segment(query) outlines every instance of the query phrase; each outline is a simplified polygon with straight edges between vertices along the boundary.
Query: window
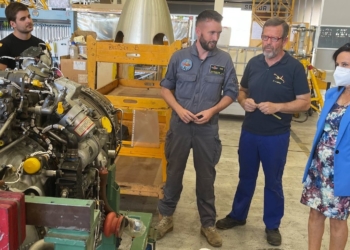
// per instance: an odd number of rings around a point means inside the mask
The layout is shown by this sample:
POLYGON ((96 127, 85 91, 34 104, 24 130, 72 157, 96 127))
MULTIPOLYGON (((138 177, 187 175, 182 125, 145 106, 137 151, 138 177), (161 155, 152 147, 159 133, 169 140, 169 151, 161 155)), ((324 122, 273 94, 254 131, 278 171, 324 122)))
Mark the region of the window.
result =
MULTIPOLYGON (((232 46, 244 46, 248 47, 250 42, 251 25, 252 17, 252 11, 242 10, 240 9, 242 8, 224 7, 223 12, 223 19, 222 23, 223 27, 231 27, 231 33, 229 45, 232 46)), ((225 32, 225 29, 223 29, 223 33, 225 32)), ((223 37, 225 34, 222 34, 223 37)))

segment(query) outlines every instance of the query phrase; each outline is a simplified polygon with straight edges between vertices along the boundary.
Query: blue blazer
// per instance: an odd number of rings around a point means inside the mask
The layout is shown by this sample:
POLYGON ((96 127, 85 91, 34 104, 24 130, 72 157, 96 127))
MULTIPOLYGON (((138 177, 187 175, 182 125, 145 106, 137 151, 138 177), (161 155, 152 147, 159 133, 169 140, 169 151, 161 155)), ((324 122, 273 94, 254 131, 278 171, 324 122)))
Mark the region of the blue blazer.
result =
MULTIPOLYGON (((334 154, 334 196, 350 196, 350 124, 350 106, 349 106, 343 116, 340 123, 334 154)), ((324 127, 326 118, 332 107, 339 97, 344 90, 344 88, 338 91, 337 87, 327 90, 325 98, 325 103, 320 115, 319 119, 317 123, 317 128, 312 147, 307 164, 305 170, 303 180, 305 182, 307 175, 308 170, 310 166, 318 143, 321 136, 323 132, 324 127)))

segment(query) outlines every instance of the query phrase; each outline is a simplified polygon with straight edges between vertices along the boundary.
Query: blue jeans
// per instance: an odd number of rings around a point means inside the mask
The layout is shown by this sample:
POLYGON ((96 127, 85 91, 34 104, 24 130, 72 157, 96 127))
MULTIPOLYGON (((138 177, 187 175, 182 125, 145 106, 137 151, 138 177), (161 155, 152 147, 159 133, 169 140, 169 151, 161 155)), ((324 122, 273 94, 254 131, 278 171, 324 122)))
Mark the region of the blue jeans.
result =
POLYGON ((264 198, 264 214, 263 219, 267 229, 272 229, 279 228, 281 220, 284 214, 284 200, 282 184, 282 177, 287 155, 289 143, 290 132, 279 135, 268 136, 256 135, 242 130, 238 149, 240 169, 239 174, 239 182, 233 202, 232 208, 229 217, 239 220, 246 220, 256 185, 256 180, 258 175, 260 162, 261 162, 265 177, 264 198))

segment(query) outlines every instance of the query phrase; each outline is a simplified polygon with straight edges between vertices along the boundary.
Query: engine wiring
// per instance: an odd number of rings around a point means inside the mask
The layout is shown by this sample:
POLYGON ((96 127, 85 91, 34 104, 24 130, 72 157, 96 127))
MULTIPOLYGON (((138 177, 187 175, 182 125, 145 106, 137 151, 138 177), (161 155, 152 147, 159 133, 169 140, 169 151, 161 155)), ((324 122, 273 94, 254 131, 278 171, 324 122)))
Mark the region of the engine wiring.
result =
MULTIPOLYGON (((21 177, 23 173, 23 161, 17 169, 16 172, 17 179, 16 180, 11 182, 12 181, 5 181, 5 185, 11 185, 16 183, 20 181, 21 179, 21 177)), ((9 165, 6 165, 11 167, 9 168, 13 168, 13 167, 10 163, 9 165)))

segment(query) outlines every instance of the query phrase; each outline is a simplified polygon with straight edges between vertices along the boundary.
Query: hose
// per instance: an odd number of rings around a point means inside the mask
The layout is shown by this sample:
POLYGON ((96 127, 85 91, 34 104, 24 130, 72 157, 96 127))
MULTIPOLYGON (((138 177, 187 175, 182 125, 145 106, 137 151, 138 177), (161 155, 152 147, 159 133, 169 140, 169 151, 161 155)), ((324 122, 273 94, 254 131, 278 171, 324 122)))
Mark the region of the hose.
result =
POLYGON ((106 169, 104 169, 99 171, 100 181, 100 187, 99 194, 100 198, 104 201, 104 208, 105 214, 107 214, 114 211, 110 206, 107 199, 107 190, 106 185, 107 187, 108 170, 106 169))
POLYGON ((38 241, 33 244, 29 249, 30 250, 54 250, 55 246, 53 243, 50 243, 44 242, 44 239, 42 239, 38 241))

